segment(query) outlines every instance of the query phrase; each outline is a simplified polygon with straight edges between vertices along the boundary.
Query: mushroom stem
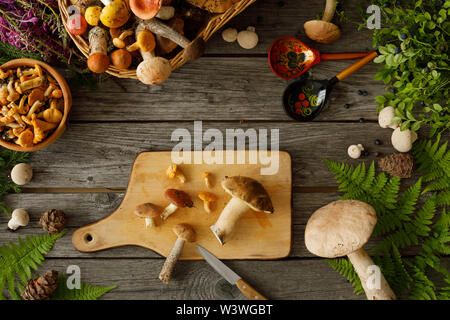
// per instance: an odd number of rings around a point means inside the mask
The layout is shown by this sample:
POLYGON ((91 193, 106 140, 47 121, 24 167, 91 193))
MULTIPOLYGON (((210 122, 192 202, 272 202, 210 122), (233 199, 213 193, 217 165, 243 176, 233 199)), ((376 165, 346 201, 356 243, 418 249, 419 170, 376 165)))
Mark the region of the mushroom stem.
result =
MULTIPOLYGON (((347 255, 353 266, 361 281, 362 286, 366 294, 368 300, 395 300, 396 297, 385 278, 380 271, 378 275, 371 273, 369 267, 376 265, 373 261, 368 255, 363 248, 361 248, 347 255), (379 288, 374 288, 368 285, 371 279, 369 278, 379 276, 379 284, 379 288)), ((378 283, 378 278, 374 280, 378 283)), ((376 282, 373 286, 377 286, 376 282)))
POLYGON ((219 218, 216 223, 216 224, 210 227, 220 243, 223 245, 229 240, 234 230, 236 223, 242 216, 245 213, 250 209, 247 204, 241 200, 235 197, 233 197, 228 203, 221 213, 219 218))
POLYGON ((142 21, 143 27, 148 30, 155 34, 157 34, 167 38, 171 40, 180 46, 185 48, 189 45, 190 41, 185 37, 172 28, 155 18, 151 19, 142 21))
POLYGON ((182 250, 184 246, 185 240, 179 237, 176 241, 172 249, 166 259, 161 271, 159 275, 159 279, 163 282, 165 283, 169 283, 171 278, 172 273, 174 269, 176 263, 181 254, 182 250))
POLYGON ((161 219, 165 220, 179 208, 175 205, 176 204, 170 203, 164 210, 161 215, 161 219))
POLYGON ((326 2, 326 6, 323 15, 322 20, 325 21, 330 22, 332 19, 335 13, 336 7, 336 0, 327 0, 326 2))
POLYGON ((155 224, 154 218, 145 218, 146 227, 147 229, 150 225, 150 228, 152 228, 156 225, 155 224))

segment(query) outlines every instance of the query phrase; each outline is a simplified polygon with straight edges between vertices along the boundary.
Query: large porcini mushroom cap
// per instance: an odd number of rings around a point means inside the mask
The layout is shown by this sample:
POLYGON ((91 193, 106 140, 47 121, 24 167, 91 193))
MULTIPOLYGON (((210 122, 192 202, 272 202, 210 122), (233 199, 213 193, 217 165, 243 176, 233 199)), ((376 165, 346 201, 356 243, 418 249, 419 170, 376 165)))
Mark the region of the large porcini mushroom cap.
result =
POLYGON ((171 203, 180 208, 185 207, 189 207, 189 208, 193 207, 193 202, 188 194, 183 191, 175 189, 168 189, 165 191, 165 195, 166 199, 170 201, 171 203))
POLYGON ((206 44, 203 38, 196 38, 196 39, 189 43, 189 44, 184 50, 183 55, 183 59, 188 61, 195 60, 201 57, 203 54, 206 48, 206 44))
POLYGON ((241 176, 226 177, 222 180, 222 186, 224 190, 232 196, 237 198, 245 202, 252 210, 257 211, 262 211, 268 213, 273 213, 274 209, 269 195, 262 185, 257 181, 252 178, 241 176))
POLYGON ((354 200, 339 200, 331 203, 316 210, 309 219, 305 231, 305 243, 308 250, 312 253, 319 256, 329 258, 333 258, 347 255, 359 249, 365 245, 369 239, 376 224, 377 220, 375 209, 365 202, 354 200))
POLYGON ((305 33, 310 39, 320 43, 325 43, 323 44, 331 43, 336 41, 340 38, 341 34, 340 28, 333 23, 321 20, 313 20, 307 21, 304 25, 305 33))
POLYGON ((162 5, 162 1, 160 0, 130 0, 129 3, 131 11, 135 14, 138 18, 146 20, 154 18, 158 13, 162 5))
POLYGON ((194 230, 191 225, 184 223, 180 223, 182 224, 178 224, 173 227, 173 232, 178 236, 176 237, 180 238, 185 241, 190 242, 194 242, 195 240, 196 234, 194 230))
POLYGON ((142 218, 155 218, 159 216, 161 212, 160 211, 159 207, 151 203, 143 203, 145 204, 138 205, 135 210, 135 215, 142 218))
POLYGON ((161 83, 168 79, 171 73, 172 69, 170 64, 167 59, 160 57, 153 57, 155 58, 145 60, 138 65, 137 72, 137 76, 139 80, 143 83, 147 85, 156 85, 161 83))

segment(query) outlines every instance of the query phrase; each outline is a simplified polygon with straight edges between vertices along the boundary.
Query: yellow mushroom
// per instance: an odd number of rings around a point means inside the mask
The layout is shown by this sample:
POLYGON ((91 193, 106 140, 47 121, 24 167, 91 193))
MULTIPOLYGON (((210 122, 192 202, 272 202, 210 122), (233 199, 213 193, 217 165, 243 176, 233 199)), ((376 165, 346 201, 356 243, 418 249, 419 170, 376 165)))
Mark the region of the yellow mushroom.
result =
POLYGON ((212 193, 204 191, 203 191, 199 193, 198 196, 204 203, 204 208, 207 213, 211 213, 212 209, 212 204, 217 200, 216 196, 212 193))
POLYGON ((85 14, 84 16, 88 24, 92 26, 97 26, 99 22, 102 9, 100 6, 91 6, 86 9, 85 14))
POLYGON ((166 172, 167 175, 170 179, 177 178, 179 179, 181 183, 185 183, 186 182, 186 178, 179 168, 176 164, 171 164, 168 168, 166 172))
POLYGON ((204 179, 205 185, 208 187, 206 188, 210 188, 212 187, 211 180, 211 173, 207 172, 204 172, 202 175, 203 181, 204 179))
POLYGON ((106 27, 111 28, 118 28, 124 25, 128 21, 130 14, 128 6, 126 0, 100 0, 106 6, 102 10, 100 16, 100 20, 106 27))
POLYGON ((46 121, 52 123, 59 123, 61 120, 63 116, 61 112, 58 109, 52 108, 48 109, 46 109, 43 113, 43 117, 45 120, 46 121))
POLYGON ((30 128, 27 129, 21 133, 15 143, 23 147, 29 147, 33 146, 33 143, 34 135, 30 128))

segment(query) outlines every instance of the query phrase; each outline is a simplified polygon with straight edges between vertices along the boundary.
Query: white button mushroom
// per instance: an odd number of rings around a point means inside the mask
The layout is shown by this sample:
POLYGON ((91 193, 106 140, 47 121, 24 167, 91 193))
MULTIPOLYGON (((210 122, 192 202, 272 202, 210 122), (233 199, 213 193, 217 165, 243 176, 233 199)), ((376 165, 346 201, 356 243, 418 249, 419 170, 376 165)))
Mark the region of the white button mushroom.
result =
POLYGON ((258 43, 259 39, 257 33, 255 32, 255 28, 251 26, 247 28, 247 30, 240 31, 237 36, 237 40, 240 46, 245 49, 253 49, 258 43))
POLYGON ((360 144, 356 145, 351 145, 349 146, 347 151, 349 156, 354 159, 358 159, 361 155, 361 154, 364 149, 364 147, 360 144))
POLYGON ((164 20, 168 20, 174 17, 175 13, 175 8, 171 6, 162 6, 158 12, 156 16, 158 18, 164 20))
POLYGON ((380 127, 385 128, 389 128, 396 129, 399 125, 399 123, 393 123, 392 120, 393 119, 395 115, 395 111, 393 107, 389 106, 384 108, 380 111, 378 118, 378 120, 380 127))
POLYGON ((23 209, 15 209, 12 213, 11 218, 8 223, 8 228, 12 230, 16 230, 20 227, 23 227, 28 225, 29 221, 29 216, 27 212, 23 209))
POLYGON ((392 144, 395 149, 400 152, 407 152, 411 150, 413 144, 417 139, 417 134, 414 132, 408 129, 403 131, 402 132, 400 128, 396 128, 393 132, 391 139, 392 144))
POLYGON ((227 42, 233 42, 237 40, 238 32, 235 28, 228 28, 224 30, 223 30, 222 34, 222 38, 227 42))
POLYGON ((11 174, 11 178, 14 183, 18 185, 24 185, 30 182, 32 178, 33 174, 32 167, 25 163, 21 163, 19 164, 18 164, 12 169, 11 174))

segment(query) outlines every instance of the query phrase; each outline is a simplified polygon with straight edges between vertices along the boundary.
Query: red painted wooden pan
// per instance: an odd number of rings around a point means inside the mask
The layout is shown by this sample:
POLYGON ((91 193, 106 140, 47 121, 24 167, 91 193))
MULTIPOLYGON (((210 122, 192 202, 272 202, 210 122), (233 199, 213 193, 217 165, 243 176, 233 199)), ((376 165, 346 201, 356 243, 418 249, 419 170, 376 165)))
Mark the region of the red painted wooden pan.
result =
POLYGON ((292 79, 298 77, 309 69, 323 60, 346 60, 362 58, 370 54, 370 52, 354 53, 346 53, 322 54, 317 50, 311 48, 296 38, 288 36, 281 36, 274 41, 270 48, 268 56, 269 64, 274 73, 281 78, 286 79, 292 79))

